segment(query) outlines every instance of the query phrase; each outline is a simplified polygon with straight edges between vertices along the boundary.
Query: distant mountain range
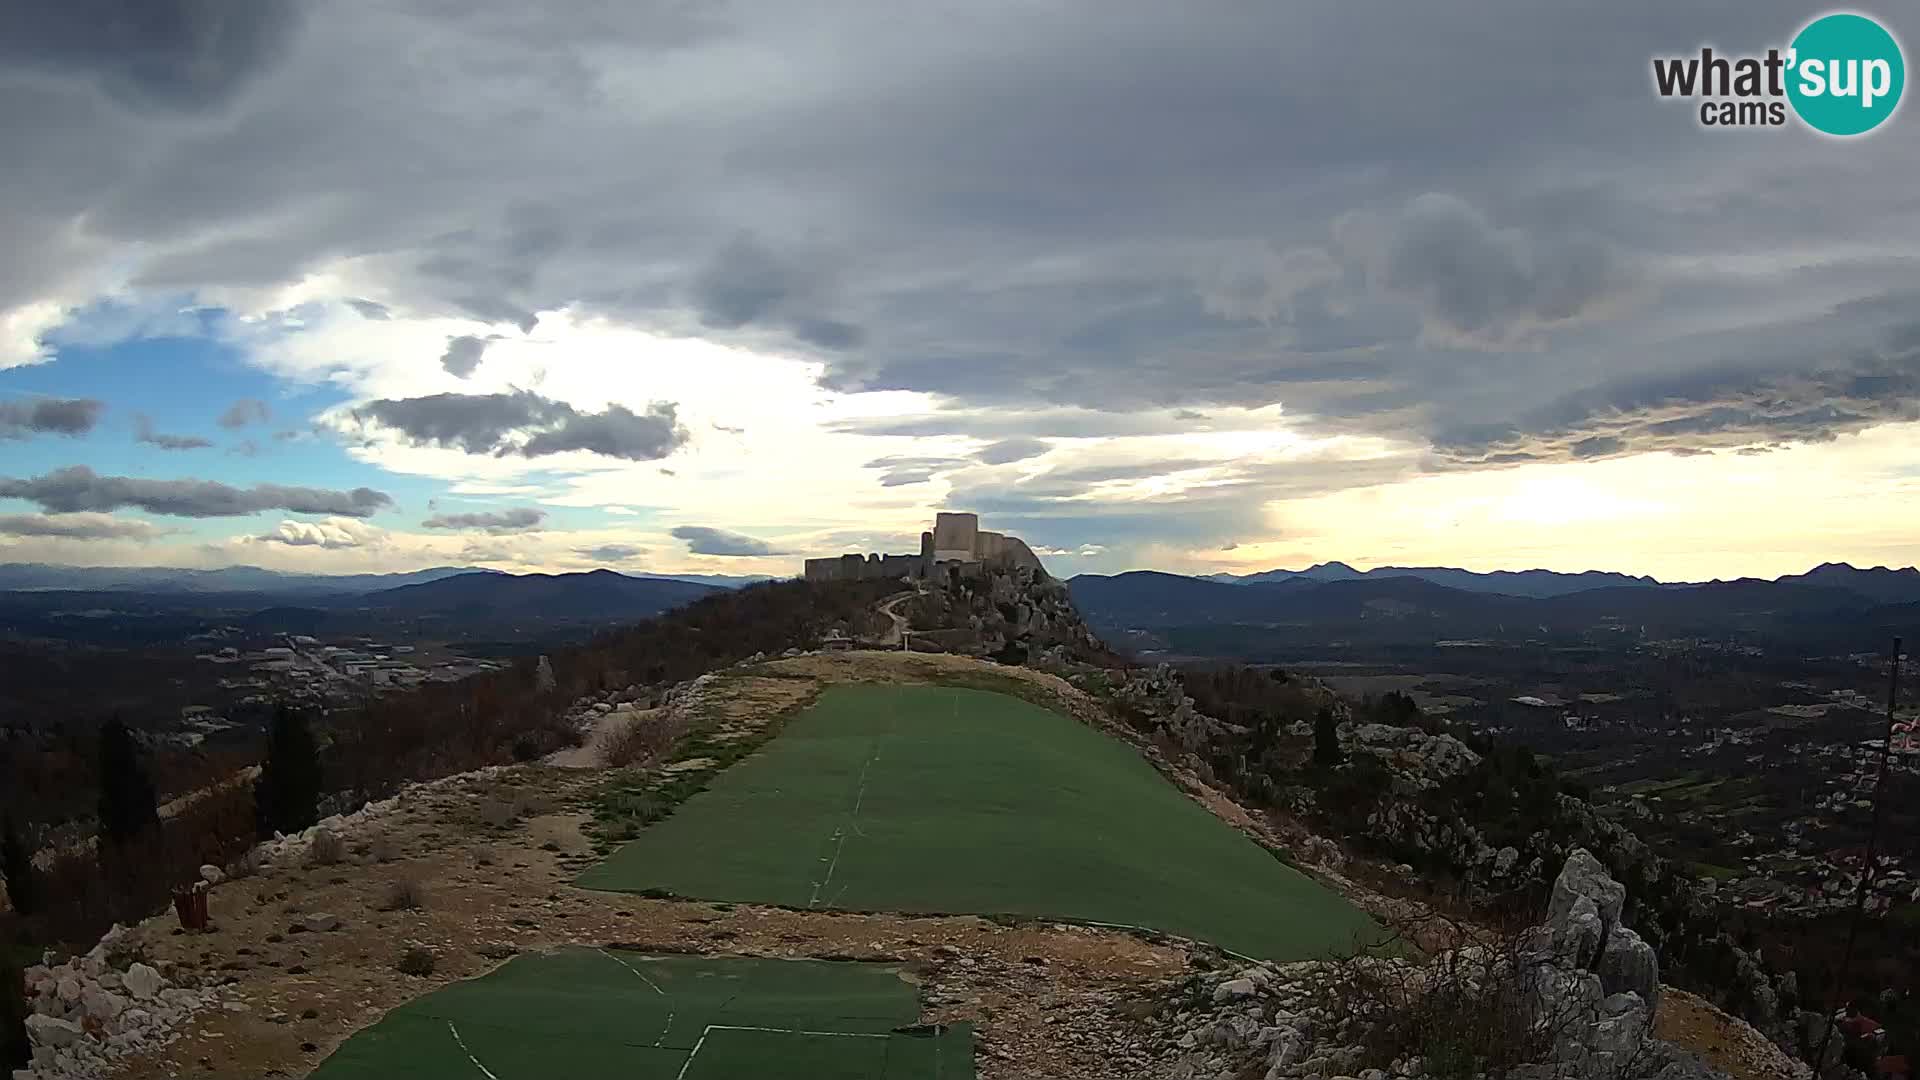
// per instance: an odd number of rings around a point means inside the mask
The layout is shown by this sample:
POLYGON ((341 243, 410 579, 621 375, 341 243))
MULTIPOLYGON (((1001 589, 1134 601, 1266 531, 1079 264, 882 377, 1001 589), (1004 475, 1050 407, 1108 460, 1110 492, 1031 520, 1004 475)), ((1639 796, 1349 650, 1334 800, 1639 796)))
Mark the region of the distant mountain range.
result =
POLYGON ((369 593, 360 599, 364 606, 397 612, 495 618, 521 613, 540 618, 638 618, 650 616, 721 590, 719 586, 660 578, 631 577, 603 569, 584 573, 512 575, 488 572, 466 573, 369 593))
MULTIPOLYGON (((460 576, 477 575, 515 576, 491 569, 471 567, 436 567, 410 572, 386 574, 331 575, 286 573, 245 565, 210 570, 136 567, 80 567, 27 563, 0 564, 0 591, 71 591, 165 593, 256 593, 305 596, 362 594, 460 576)), ((763 575, 640 575, 615 575, 623 578, 687 582, 724 588, 736 588, 771 578, 763 575)))
MULTIPOLYGON (((1457 639, 1505 640, 1572 639, 1598 632, 1747 639, 1794 647, 1857 651, 1883 645, 1886 635, 1920 631, 1920 570, 1856 569, 1839 563, 1774 580, 1746 579, 1700 583, 1667 583, 1618 575, 1573 575, 1535 571, 1483 575, 1459 570, 1378 570, 1362 574, 1338 563, 1304 571, 1222 581, 1145 571, 1113 575, 1080 575, 1067 582, 1075 602, 1090 623, 1106 632, 1243 627, 1243 637, 1293 645, 1341 640, 1416 646, 1457 639)), ((1198 639, 1218 644, 1233 635, 1209 630, 1198 639)))
MULTIPOLYGON (((1300 571, 1278 569, 1244 575, 1220 574, 1203 575, 1199 580, 1236 585, 1271 585, 1288 583, 1415 578, 1462 591, 1545 598, 1610 587, 1690 588, 1719 582, 1663 582, 1651 577, 1600 571, 1565 573, 1542 570, 1475 572, 1445 567, 1379 567, 1362 572, 1340 561, 1316 564, 1300 571)), ((1775 578, 1775 583, 1821 585, 1847 589, 1882 603, 1920 602, 1920 569, 1876 567, 1864 570, 1844 563, 1826 563, 1803 574, 1775 578)))

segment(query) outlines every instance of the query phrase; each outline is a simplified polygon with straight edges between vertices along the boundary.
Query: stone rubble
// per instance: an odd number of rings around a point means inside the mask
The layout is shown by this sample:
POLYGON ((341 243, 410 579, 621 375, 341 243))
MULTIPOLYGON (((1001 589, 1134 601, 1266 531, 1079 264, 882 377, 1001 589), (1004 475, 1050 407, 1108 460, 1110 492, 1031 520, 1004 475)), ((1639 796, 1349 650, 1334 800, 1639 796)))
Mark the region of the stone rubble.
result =
POLYGON ((13 1070, 12 1080, 62 1080, 97 1077, 122 1058, 162 1046, 176 1037, 195 1013, 212 1008, 244 1005, 236 990, 178 984, 126 947, 127 929, 116 925, 89 953, 57 964, 49 962, 27 968, 24 980, 31 1012, 25 1021, 33 1056, 28 1068, 13 1070))

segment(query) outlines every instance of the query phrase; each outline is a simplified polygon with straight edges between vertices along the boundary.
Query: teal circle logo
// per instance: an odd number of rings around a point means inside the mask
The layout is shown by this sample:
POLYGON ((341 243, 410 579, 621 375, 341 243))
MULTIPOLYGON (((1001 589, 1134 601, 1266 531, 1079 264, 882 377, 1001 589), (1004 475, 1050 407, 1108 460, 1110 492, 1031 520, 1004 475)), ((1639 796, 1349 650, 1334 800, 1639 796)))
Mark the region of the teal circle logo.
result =
POLYGON ((1900 46, 1893 36, 1874 19, 1854 13, 1833 13, 1818 18, 1802 29, 1791 42, 1787 94, 1796 113, 1806 124, 1830 136, 1862 135, 1880 125, 1896 110, 1904 88, 1904 64, 1900 46))

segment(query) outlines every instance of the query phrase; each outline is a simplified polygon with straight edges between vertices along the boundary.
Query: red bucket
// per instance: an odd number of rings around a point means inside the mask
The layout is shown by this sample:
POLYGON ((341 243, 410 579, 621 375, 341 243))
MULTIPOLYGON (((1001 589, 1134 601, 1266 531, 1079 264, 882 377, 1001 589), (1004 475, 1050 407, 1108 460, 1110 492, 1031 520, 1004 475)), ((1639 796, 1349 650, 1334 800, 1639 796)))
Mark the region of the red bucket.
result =
POLYGON ((182 928, 190 931, 205 930, 209 926, 208 889, 205 882, 196 882, 193 886, 176 889, 173 894, 174 906, 182 928))

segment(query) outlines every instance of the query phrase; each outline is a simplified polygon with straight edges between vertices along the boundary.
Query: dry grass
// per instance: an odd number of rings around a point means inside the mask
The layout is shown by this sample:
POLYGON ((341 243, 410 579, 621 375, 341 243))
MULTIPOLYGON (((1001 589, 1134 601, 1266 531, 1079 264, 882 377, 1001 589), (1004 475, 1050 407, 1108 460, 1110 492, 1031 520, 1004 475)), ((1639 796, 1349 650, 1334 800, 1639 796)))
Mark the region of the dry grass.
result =
POLYGON ((673 743, 682 730, 681 725, 670 723, 657 714, 633 717, 623 722, 600 742, 600 756, 607 766, 618 768, 648 763, 657 760, 673 743))

